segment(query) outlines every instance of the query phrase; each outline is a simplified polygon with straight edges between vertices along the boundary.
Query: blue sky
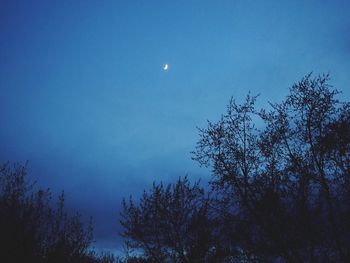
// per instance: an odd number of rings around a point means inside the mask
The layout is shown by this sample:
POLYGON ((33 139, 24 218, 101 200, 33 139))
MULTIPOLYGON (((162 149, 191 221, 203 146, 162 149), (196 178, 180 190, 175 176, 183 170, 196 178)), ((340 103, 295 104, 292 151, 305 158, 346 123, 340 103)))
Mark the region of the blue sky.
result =
POLYGON ((209 174, 190 160, 190 152, 198 139, 196 126, 204 127, 207 119, 214 120, 222 114, 231 95, 241 101, 249 90, 254 94, 260 93, 260 105, 265 106, 267 101, 280 101, 287 93, 290 86, 312 70, 316 74, 330 72, 333 86, 342 91, 344 100, 350 98, 350 1, 268 1, 224 1, 180 1, 135 1, 131 0, 97 1, 26 1, 6 0, 0 2, 0 161, 29 161, 30 172, 40 185, 52 187, 54 191, 65 190, 69 206, 95 218, 96 247, 118 247, 118 215, 121 198, 130 194, 138 195, 155 180, 171 181, 188 173, 192 179, 209 174), (166 73, 161 68, 164 63, 170 64, 166 73))

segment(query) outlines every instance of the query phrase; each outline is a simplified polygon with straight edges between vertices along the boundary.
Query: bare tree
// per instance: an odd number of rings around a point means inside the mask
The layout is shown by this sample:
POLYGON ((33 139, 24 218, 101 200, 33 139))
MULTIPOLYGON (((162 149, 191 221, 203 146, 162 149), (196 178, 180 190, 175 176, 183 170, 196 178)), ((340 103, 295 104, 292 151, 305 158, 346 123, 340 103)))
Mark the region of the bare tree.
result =
POLYGON ((102 262, 115 262, 113 256, 103 255, 99 255, 92 251, 90 247, 92 240, 92 224, 84 225, 79 214, 73 215, 67 214, 64 205, 64 193, 60 195, 56 204, 52 203, 52 195, 50 190, 36 190, 35 184, 30 182, 26 176, 26 166, 18 165, 11 165, 7 163, 0 166, 0 261, 9 263, 14 262, 46 262, 50 263, 59 262, 89 263, 102 262))
POLYGON ((138 205, 131 199, 124 202, 123 218, 121 222, 125 230, 123 234, 127 238, 131 248, 135 248, 144 262, 350 262, 350 104, 338 100, 339 91, 330 88, 328 74, 314 78, 310 74, 291 87, 289 95, 280 103, 270 103, 269 109, 260 110, 255 107, 257 96, 248 95, 243 103, 238 105, 233 98, 229 102, 226 113, 216 122, 208 122, 207 128, 199 129, 200 138, 193 153, 193 159, 201 164, 212 169, 212 174, 210 198, 204 198, 204 192, 197 184, 190 186, 187 180, 179 180, 176 184, 166 187, 154 184, 151 192, 145 192, 138 205))
POLYGON ((243 251, 245 257, 267 261, 282 260, 288 262, 346 262, 349 258, 349 223, 348 219, 349 203, 342 202, 344 198, 348 200, 349 186, 349 126, 349 104, 340 102, 335 98, 339 91, 329 89, 328 76, 321 76, 317 78, 308 75, 292 87, 285 101, 279 104, 271 104, 271 110, 256 110, 254 105, 256 98, 248 95, 246 101, 241 105, 236 104, 234 100, 230 101, 226 114, 216 123, 209 122, 207 129, 200 129, 200 138, 193 156, 200 164, 212 167, 213 174, 212 189, 220 194, 224 209, 220 216, 225 223, 223 227, 231 230, 231 244, 233 248, 243 251), (257 129, 255 125, 258 119, 261 127, 257 129), (242 229, 244 229, 245 237, 241 238, 242 229))
POLYGON ((148 192, 144 193, 138 205, 130 197, 129 201, 123 200, 123 210, 121 223, 124 228, 123 236, 126 237, 129 247, 135 249, 151 262, 206 262, 205 260, 213 255, 215 248, 212 235, 212 223, 209 217, 209 210, 208 201, 203 190, 198 183, 191 185, 187 177, 179 179, 176 183, 165 186, 161 183, 157 184, 154 183, 152 189, 148 192))

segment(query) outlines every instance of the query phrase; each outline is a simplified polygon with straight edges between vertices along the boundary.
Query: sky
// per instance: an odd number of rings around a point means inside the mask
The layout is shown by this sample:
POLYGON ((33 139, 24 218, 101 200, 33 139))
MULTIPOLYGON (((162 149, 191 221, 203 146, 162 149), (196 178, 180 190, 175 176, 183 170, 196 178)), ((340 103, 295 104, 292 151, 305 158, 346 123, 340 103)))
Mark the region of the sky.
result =
POLYGON ((119 249, 122 241, 118 234, 121 230, 118 221, 121 199, 131 194, 137 197, 155 181, 173 182, 180 176, 188 174, 191 179, 206 178, 210 174, 191 160, 191 152, 199 138, 197 127, 205 127, 207 119, 216 121, 224 111, 230 96, 241 102, 247 93, 260 94, 258 106, 265 107, 268 101, 279 102, 286 96, 291 85, 310 72, 315 74, 330 73, 332 85, 343 92, 341 99, 350 100, 350 1, 272 0, 257 1, 245 0, 175 0, 138 0, 84 0, 36 1, 1 0, 0 8, 0 162, 29 162, 29 174, 43 187, 51 187, 54 192, 65 191, 69 208, 94 217, 96 248, 112 250, 119 249), (167 72, 162 69, 165 63, 169 65, 167 72))

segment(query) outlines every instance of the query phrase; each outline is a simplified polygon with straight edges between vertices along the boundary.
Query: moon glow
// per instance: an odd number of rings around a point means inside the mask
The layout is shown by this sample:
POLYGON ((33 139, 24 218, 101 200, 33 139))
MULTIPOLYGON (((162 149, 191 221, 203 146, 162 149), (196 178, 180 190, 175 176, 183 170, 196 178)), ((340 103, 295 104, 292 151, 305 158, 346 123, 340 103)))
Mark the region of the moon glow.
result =
POLYGON ((163 69, 165 71, 167 71, 169 67, 169 65, 168 64, 164 64, 163 69))

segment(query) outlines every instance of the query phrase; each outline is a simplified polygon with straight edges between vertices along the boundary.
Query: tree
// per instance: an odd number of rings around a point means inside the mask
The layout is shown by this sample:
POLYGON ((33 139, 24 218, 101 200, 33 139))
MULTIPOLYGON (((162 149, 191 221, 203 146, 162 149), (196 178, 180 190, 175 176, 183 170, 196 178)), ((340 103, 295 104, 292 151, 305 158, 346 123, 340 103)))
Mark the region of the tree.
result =
POLYGON ((114 257, 106 255, 98 255, 90 249, 92 238, 92 224, 84 225, 79 214, 71 216, 66 213, 64 206, 64 193, 59 196, 56 206, 52 204, 52 195, 49 189, 45 190, 35 190, 35 185, 28 180, 26 176, 26 167, 18 164, 12 166, 8 163, 0 166, 0 262, 46 262, 50 263, 59 262, 89 263, 106 262, 114 262, 114 257))
POLYGON ((199 130, 200 138, 193 153, 193 159, 202 165, 212 168, 211 193, 204 199, 203 189, 199 189, 198 185, 190 186, 187 179, 165 187, 154 184, 150 193, 145 193, 137 206, 131 198, 129 202, 124 201, 124 210, 122 224, 125 230, 124 235, 133 248, 137 248, 145 262, 350 262, 350 103, 340 102, 337 98, 339 92, 330 88, 328 74, 314 78, 310 74, 291 87, 289 95, 280 103, 270 103, 269 109, 258 110, 255 105, 258 96, 248 95, 242 104, 237 104, 234 99, 230 100, 226 112, 217 123, 208 121, 207 127, 199 130), (193 225, 194 218, 202 218, 193 225))
POLYGON ((246 257, 260 261, 311 262, 345 262, 349 260, 349 188, 350 132, 349 103, 341 103, 335 98, 339 91, 329 89, 328 76, 312 78, 311 73, 292 87, 285 101, 279 104, 271 104, 271 110, 256 110, 254 105, 257 98, 248 95, 244 103, 238 106, 232 98, 228 106, 227 112, 217 124, 209 122, 207 129, 200 129, 200 138, 193 156, 200 164, 212 167, 213 175, 213 190, 221 194, 223 211, 219 215, 222 221, 223 233, 229 233, 229 237, 223 235, 225 241, 229 241, 230 246, 235 250, 243 251, 246 257), (257 129, 254 123, 259 118, 265 125, 257 129), (240 236, 244 228, 244 237, 240 236), (227 217, 231 219, 226 224, 227 217))
POLYGON ((152 189, 148 192, 144 192, 139 204, 135 203, 131 197, 128 201, 123 199, 123 210, 121 223, 124 228, 123 236, 127 238, 127 243, 129 247, 137 252, 141 252, 144 262, 204 262, 213 256, 215 248, 213 240, 211 222, 209 215, 209 211, 208 200, 205 196, 204 190, 200 187, 198 182, 191 185, 187 178, 181 178, 174 184, 170 184, 165 187, 162 183, 158 184, 154 183, 152 189))

